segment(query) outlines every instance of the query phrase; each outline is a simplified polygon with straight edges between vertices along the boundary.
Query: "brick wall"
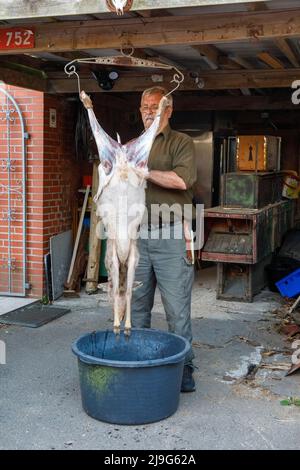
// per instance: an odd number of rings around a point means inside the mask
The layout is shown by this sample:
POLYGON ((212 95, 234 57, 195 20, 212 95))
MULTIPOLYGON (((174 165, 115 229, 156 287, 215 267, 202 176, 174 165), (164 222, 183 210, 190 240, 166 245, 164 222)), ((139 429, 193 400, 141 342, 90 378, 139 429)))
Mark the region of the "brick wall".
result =
POLYGON ((52 236, 70 229, 72 224, 72 203, 77 196, 77 190, 80 186, 81 180, 81 167, 80 163, 76 161, 75 148, 75 119, 76 107, 73 102, 69 102, 62 98, 50 95, 45 95, 44 108, 44 171, 43 175, 44 191, 44 215, 43 236, 45 247, 49 247, 48 239, 52 236), (50 109, 56 111, 56 127, 50 127, 50 109))
POLYGON ((75 150, 75 106, 73 102, 69 102, 63 97, 48 95, 44 95, 44 114, 43 118, 44 130, 43 175, 43 254, 50 252, 50 237, 71 229, 72 225, 72 219, 73 203, 77 196, 77 190, 80 185, 81 172, 79 163, 76 161, 75 150), (50 124, 50 114, 55 116, 56 123, 52 122, 53 128, 50 124))
MULTIPOLYGON (((42 224, 43 198, 43 94, 39 92, 1 84, 4 89, 13 97, 19 106, 25 125, 25 131, 29 133, 30 139, 26 141, 26 183, 27 197, 26 204, 27 208, 26 213, 27 248, 26 255, 27 279, 33 286, 32 293, 39 296, 42 291, 43 285, 43 247, 42 224)), ((11 256, 14 261, 14 267, 11 280, 11 290, 15 293, 20 293, 23 280, 22 273, 22 200, 11 191, 11 207, 15 210, 14 219, 11 223, 11 256)), ((7 161, 8 153, 15 168, 11 175, 11 187, 17 187, 22 178, 21 130, 19 117, 15 122, 10 123, 10 145, 8 145, 6 129, 7 124, 6 120, 1 120, 1 145, 4 151, 1 155, 3 162, 7 161)), ((2 259, 0 270, 1 283, 0 287, 1 291, 8 292, 8 272, 5 261, 8 257, 8 223, 4 215, 8 208, 8 196, 2 192, 1 199, 1 232, 0 259, 2 259)), ((0 180, 3 185, 7 183, 7 171, 1 166, 0 180)), ((6 104, 4 96, 1 92, 1 105, 6 104)))
MULTIPOLYGON (((26 188, 27 192, 26 203, 26 267, 27 271, 26 280, 31 286, 26 295, 34 297, 41 297, 45 292, 44 265, 44 256, 49 250, 49 241, 50 237, 71 228, 72 218, 72 202, 80 185, 80 172, 79 165, 76 161, 74 149, 74 135, 75 115, 74 104, 62 98, 45 95, 40 92, 5 85, 1 85, 13 96, 20 108, 25 124, 25 131, 29 133, 30 138, 26 142, 26 188), (49 122, 50 108, 56 110, 56 128, 50 127, 49 122)), ((20 286, 22 282, 21 268, 22 262, 22 206, 14 197, 13 202, 17 215, 16 220, 12 222, 11 242, 15 267, 12 278, 12 287, 15 292, 20 292, 20 286)), ((5 263, 8 252, 8 223, 3 216, 3 212, 7 211, 7 196, 0 190, 0 291, 7 291, 8 279, 8 272, 5 263)), ((14 139, 11 143, 10 153, 16 164, 16 169, 13 175, 13 184, 21 175, 21 140, 14 139)), ((6 122, 0 120, 0 139, 1 160, 6 160, 7 146, 6 122)), ((0 176, 0 184, 7 184, 7 172, 1 165, 0 176)), ((17 128, 19 136, 21 127, 17 128)))

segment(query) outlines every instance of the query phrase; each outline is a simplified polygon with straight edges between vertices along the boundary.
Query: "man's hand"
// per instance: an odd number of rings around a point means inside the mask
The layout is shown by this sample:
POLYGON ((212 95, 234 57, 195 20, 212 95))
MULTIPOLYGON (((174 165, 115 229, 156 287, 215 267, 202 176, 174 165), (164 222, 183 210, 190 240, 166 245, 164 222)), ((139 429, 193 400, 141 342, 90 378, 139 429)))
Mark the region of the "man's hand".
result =
POLYGON ((93 107, 93 105, 91 99, 85 92, 86 91, 81 91, 80 96, 80 100, 81 100, 83 104, 86 109, 92 109, 93 107))

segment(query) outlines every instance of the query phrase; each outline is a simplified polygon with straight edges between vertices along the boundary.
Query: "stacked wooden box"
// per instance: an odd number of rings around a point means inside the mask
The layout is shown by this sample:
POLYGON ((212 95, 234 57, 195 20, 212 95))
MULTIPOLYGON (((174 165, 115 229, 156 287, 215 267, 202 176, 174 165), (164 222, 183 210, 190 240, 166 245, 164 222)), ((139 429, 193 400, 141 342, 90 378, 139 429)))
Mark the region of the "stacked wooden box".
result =
POLYGON ((239 171, 222 175, 221 194, 221 206, 205 210, 205 224, 207 238, 201 253, 201 260, 217 262, 217 298, 231 300, 252 301, 254 296, 265 286, 264 268, 270 261, 272 253, 281 243, 282 237, 287 230, 293 226, 293 207, 291 201, 281 200, 282 190, 282 174, 279 170, 280 160, 280 139, 275 137, 259 136, 239 136, 237 140, 236 164, 239 171))

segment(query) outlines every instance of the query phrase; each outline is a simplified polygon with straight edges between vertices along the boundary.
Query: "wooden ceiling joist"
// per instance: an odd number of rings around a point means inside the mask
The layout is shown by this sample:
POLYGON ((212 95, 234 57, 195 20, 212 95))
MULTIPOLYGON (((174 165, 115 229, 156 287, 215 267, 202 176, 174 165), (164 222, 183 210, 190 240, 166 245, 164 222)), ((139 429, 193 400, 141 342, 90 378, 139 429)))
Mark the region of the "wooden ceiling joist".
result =
POLYGON ((186 111, 187 109, 197 111, 208 110, 206 111, 215 110, 253 110, 292 109, 296 110, 300 107, 293 104, 289 98, 269 96, 201 96, 197 99, 193 96, 186 96, 185 94, 176 96, 175 103, 175 107, 176 111, 186 111))
MULTIPOLYGON (((141 48, 171 44, 175 45, 182 44, 191 45, 217 43, 242 40, 300 36, 300 10, 290 10, 285 12, 271 11, 263 13, 238 13, 206 15, 196 15, 188 17, 180 17, 170 16, 162 18, 136 18, 112 20, 103 20, 50 23, 38 23, 32 26, 35 30, 35 47, 30 51, 42 51, 53 52, 92 49, 120 48, 129 43, 136 48, 141 48)), ((26 52, 30 50, 17 48, 9 53, 18 53, 26 52)), ((7 51, 0 51, 0 54, 7 54, 7 51)), ((26 26, 30 27, 28 21, 26 26)))
POLYGON ((191 47, 197 51, 210 67, 215 70, 219 68, 231 69, 252 68, 246 61, 241 58, 237 56, 226 54, 218 49, 215 45, 209 45, 203 44, 205 45, 196 45, 191 47))
POLYGON ((271 68, 276 69, 284 69, 284 67, 281 61, 273 56, 269 53, 264 51, 257 54, 258 59, 266 64, 271 68))
POLYGON ((239 65, 243 68, 247 69, 251 69, 252 67, 250 63, 245 59, 241 57, 234 54, 228 54, 228 57, 232 60, 230 61, 234 62, 239 65))
POLYGON ((46 92, 48 89, 48 83, 46 79, 41 76, 38 76, 33 74, 25 73, 21 70, 15 70, 8 68, 0 67, 0 82, 2 81, 7 84, 25 88, 32 89, 39 91, 46 92))
MULTIPOLYGON (((300 75, 300 69, 266 70, 240 70, 236 71, 232 70, 200 71, 198 73, 204 84, 202 90, 222 90, 248 88, 290 88, 293 81, 298 79, 300 75)), ((151 80, 151 74, 132 72, 121 72, 119 78, 114 84, 113 92, 120 92, 141 91, 156 84, 151 80)), ((49 91, 64 93, 76 93, 77 89, 77 80, 72 78, 66 78, 64 72, 51 74, 49 71, 49 91)), ((96 81, 91 78, 91 75, 82 74, 81 79, 81 88, 88 92, 100 92, 102 91, 98 86, 96 81)), ((180 91, 199 91, 196 82, 190 76, 186 74, 184 82, 180 86, 180 91)), ((174 76, 170 73, 163 73, 163 82, 158 83, 172 89, 171 81, 174 76)))
MULTIPOLYGON (((179 69, 180 70, 186 70, 185 66, 183 64, 173 60, 168 57, 164 54, 158 54, 154 51, 149 48, 147 48, 143 50, 145 58, 151 60, 164 63, 170 65, 179 69)), ((141 57, 140 50, 141 52, 140 48, 137 53, 138 57, 141 57)))
POLYGON ((47 61, 42 58, 38 57, 32 57, 29 55, 25 54, 21 54, 19 55, 13 55, 15 56, 5 55, 0 57, 0 65, 4 66, 3 65, 3 62, 22 65, 26 66, 30 68, 41 70, 44 70, 47 66, 47 61))
POLYGON ((243 69, 243 67, 239 64, 234 61, 231 60, 229 56, 225 56, 225 55, 219 57, 219 66, 223 69, 232 69, 236 70, 239 69, 243 69))
POLYGON ((211 69, 216 70, 218 69, 219 65, 219 57, 220 53, 218 49, 213 45, 205 44, 201 45, 197 45, 191 47, 195 50, 199 53, 200 57, 204 60, 211 69))
POLYGON ((294 52, 290 46, 285 38, 277 38, 276 40, 275 38, 275 43, 278 48, 287 58, 291 64, 295 67, 299 67, 299 61, 294 52))
POLYGON ((260 1, 262 2, 248 3, 246 4, 248 11, 261 11, 268 10, 268 6, 266 2, 260 1))
POLYGON ((169 14, 166 10, 162 9, 157 9, 159 10, 136 10, 137 16, 141 16, 143 18, 155 17, 162 16, 172 16, 170 12, 169 14))

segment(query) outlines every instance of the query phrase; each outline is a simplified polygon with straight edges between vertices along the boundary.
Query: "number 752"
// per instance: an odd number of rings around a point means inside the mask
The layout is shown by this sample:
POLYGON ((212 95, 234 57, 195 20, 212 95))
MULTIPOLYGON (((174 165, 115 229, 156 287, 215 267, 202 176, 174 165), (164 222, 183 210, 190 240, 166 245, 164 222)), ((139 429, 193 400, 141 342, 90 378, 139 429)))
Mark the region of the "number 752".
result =
POLYGON ((29 46, 31 45, 31 41, 30 41, 33 34, 33 31, 29 30, 25 30, 23 31, 7 31, 6 34, 6 45, 7 47, 12 46, 29 46))

